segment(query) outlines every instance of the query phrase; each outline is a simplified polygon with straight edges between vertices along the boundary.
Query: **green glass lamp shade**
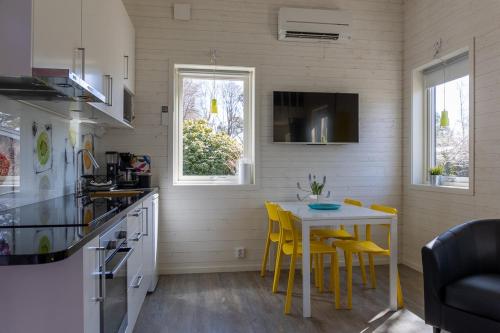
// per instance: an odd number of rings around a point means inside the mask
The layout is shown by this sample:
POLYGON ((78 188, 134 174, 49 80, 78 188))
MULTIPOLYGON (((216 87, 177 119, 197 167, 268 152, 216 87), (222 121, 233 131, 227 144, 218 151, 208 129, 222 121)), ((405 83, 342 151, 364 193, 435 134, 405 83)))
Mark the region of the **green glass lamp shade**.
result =
POLYGON ((444 110, 441 112, 440 123, 440 127, 448 127, 449 125, 449 120, 448 111, 444 110))
POLYGON ((211 113, 216 114, 218 113, 217 100, 218 99, 213 98, 211 101, 211 113))

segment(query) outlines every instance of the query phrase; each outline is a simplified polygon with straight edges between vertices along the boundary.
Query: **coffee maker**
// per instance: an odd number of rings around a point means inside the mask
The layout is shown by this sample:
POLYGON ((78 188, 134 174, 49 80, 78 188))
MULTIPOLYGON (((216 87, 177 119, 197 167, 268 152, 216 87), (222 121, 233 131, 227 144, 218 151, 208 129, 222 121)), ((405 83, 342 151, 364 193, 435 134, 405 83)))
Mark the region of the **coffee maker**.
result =
POLYGON ((118 166, 118 186, 122 188, 135 188, 138 182, 135 178, 133 165, 134 156, 132 153, 119 153, 118 166))
POLYGON ((111 180, 113 184, 117 184, 119 179, 119 153, 114 151, 107 151, 106 153, 105 151, 106 163, 106 172, 107 180, 109 181, 111 180))

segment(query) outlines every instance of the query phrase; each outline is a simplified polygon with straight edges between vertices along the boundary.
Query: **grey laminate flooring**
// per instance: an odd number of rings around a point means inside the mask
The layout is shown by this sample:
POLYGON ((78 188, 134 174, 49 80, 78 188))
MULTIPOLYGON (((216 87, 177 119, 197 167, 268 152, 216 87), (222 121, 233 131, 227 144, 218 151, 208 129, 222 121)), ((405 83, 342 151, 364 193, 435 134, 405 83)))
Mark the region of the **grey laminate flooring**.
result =
MULTIPOLYGON (((188 333, 283 332, 319 332, 344 333, 393 332, 410 333, 433 332, 423 321, 423 289, 422 274, 401 264, 399 269, 405 298, 405 309, 395 312, 387 311, 388 299, 388 266, 377 266, 378 289, 364 288, 361 284, 360 270, 354 267, 353 310, 335 310, 333 303, 333 295, 329 293, 320 293, 312 287, 312 318, 304 319, 302 315, 301 274, 297 270, 291 316, 283 314, 286 285, 288 271, 283 269, 279 293, 271 294, 272 275, 270 271, 265 278, 261 278, 258 272, 219 273, 175 275, 161 276, 156 292, 147 296, 135 328, 134 333, 158 333, 163 332, 188 333)), ((345 286, 345 276, 342 269, 341 275, 342 303, 346 303, 345 286)))

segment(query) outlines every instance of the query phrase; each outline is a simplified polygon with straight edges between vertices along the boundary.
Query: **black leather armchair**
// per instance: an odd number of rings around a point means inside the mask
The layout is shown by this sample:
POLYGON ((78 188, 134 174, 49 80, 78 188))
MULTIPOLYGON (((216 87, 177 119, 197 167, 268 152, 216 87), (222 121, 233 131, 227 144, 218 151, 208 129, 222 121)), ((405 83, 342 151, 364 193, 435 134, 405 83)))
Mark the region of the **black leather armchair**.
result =
POLYGON ((500 332, 500 220, 478 220, 457 226, 444 233, 422 248, 422 255, 424 278, 425 322, 434 327, 434 332, 439 332, 443 329, 453 333, 486 332, 500 332))

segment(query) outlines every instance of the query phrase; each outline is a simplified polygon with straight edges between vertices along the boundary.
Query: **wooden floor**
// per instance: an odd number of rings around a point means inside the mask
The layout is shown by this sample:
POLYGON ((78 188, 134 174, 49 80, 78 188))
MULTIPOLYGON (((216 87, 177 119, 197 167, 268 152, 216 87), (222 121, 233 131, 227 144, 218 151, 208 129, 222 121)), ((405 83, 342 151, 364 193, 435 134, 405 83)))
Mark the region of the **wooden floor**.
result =
MULTIPOLYGON (((329 293, 318 293, 316 289, 312 289, 312 318, 304 319, 302 315, 301 281, 300 272, 297 271, 291 315, 283 315, 285 286, 288 270, 283 270, 279 294, 271 294, 272 273, 268 273, 265 278, 261 278, 258 272, 220 273, 161 276, 156 292, 147 296, 135 328, 134 332, 139 333, 173 332, 177 333, 192 332, 237 333, 254 332, 259 333, 270 332, 329 332, 333 333, 370 332, 398 332, 411 333, 432 332, 423 322, 423 283, 421 274, 405 266, 399 268, 405 300, 406 309, 395 312, 387 311, 388 299, 388 266, 377 266, 378 289, 363 288, 358 268, 354 267, 353 310, 335 310, 333 303, 333 295, 329 293)), ((342 303, 346 303, 345 286, 345 274, 341 274, 342 303)))

